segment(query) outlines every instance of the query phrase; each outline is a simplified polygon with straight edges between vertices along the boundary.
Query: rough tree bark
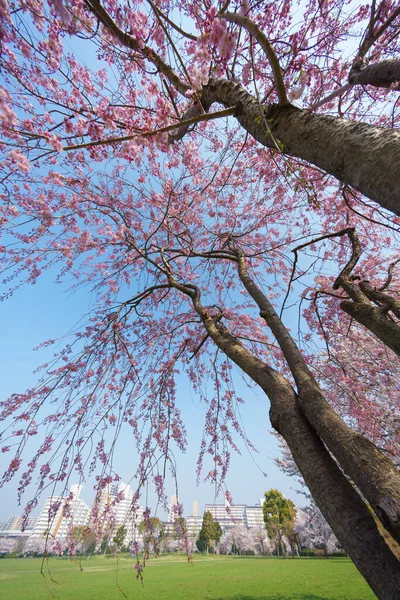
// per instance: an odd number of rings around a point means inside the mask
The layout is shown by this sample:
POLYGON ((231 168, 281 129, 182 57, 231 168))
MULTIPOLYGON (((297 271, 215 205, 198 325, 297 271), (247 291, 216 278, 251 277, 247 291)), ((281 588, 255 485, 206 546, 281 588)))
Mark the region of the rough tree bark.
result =
POLYGON ((361 65, 356 63, 350 71, 348 80, 351 85, 370 85, 377 87, 387 88, 391 86, 396 90, 400 90, 400 59, 392 59, 370 64, 366 66, 361 65))
POLYGON ((361 243, 354 228, 348 228, 333 234, 329 234, 318 239, 347 235, 351 243, 352 250, 351 257, 336 279, 332 289, 342 288, 350 298, 342 301, 339 306, 350 316, 359 323, 367 328, 380 340, 400 357, 400 325, 392 318, 392 314, 398 321, 400 318, 400 302, 394 297, 385 291, 391 282, 394 268, 399 259, 390 265, 386 282, 378 289, 367 280, 363 280, 358 276, 353 276, 352 272, 358 262, 361 255, 361 243))
POLYGON ((381 521, 395 539, 400 543, 400 473, 393 463, 370 441, 347 426, 331 407, 325 398, 296 344, 269 301, 248 274, 244 256, 236 250, 239 276, 244 286, 260 309, 260 313, 273 333, 282 351, 296 383, 299 403, 304 414, 347 475, 354 481, 381 521))
POLYGON ((226 107, 236 106, 236 118, 246 131, 264 146, 276 149, 284 154, 302 159, 322 169, 344 183, 348 184, 389 210, 400 215, 400 192, 397 179, 398 166, 400 162, 400 132, 353 121, 321 115, 289 105, 282 106, 278 105, 262 106, 238 83, 221 79, 212 79, 204 88, 201 99, 204 110, 208 111, 214 101, 226 107))
POLYGON ((380 340, 400 357, 400 326, 389 317, 388 313, 392 312, 399 320, 400 316, 400 303, 392 296, 374 288, 368 281, 361 281, 357 282, 354 278, 340 274, 335 283, 334 290, 340 287, 349 295, 351 300, 344 300, 340 303, 340 307, 350 316, 359 323, 368 329, 380 340), (378 307, 373 305, 372 302, 378 303, 378 307))
MULTIPOLYGON (((398 166, 400 162, 400 132, 353 121, 320 115, 308 110, 301 110, 285 102, 286 93, 280 84, 279 65, 275 65, 274 52, 266 37, 253 22, 252 30, 273 68, 275 82, 281 104, 263 106, 239 84, 226 79, 210 79, 200 95, 200 104, 196 107, 189 107, 187 114, 193 115, 208 111, 213 103, 218 103, 227 108, 236 107, 236 118, 246 131, 266 147, 274 148, 286 155, 302 159, 322 169, 346 184, 350 185, 388 210, 400 215, 400 193, 397 181, 398 166)), ((134 37, 120 28, 103 6, 99 0, 87 0, 87 6, 108 31, 112 33, 122 45, 152 62, 178 92, 184 95, 191 88, 152 48, 145 46, 140 48, 134 37)), ((236 22, 250 21, 236 15, 220 13, 219 17, 236 22)), ((179 140, 188 131, 188 127, 181 127, 170 140, 179 140)), ((391 20, 396 17, 398 11, 394 11, 391 20)))
POLYGON ((340 304, 341 309, 356 321, 368 329, 389 348, 400 357, 400 327, 394 322, 388 319, 382 310, 365 302, 357 302, 344 300, 340 304))
POLYGON ((296 394, 288 381, 280 374, 249 352, 235 337, 230 334, 220 322, 216 321, 200 303, 200 291, 194 286, 179 283, 170 275, 170 285, 191 297, 195 310, 199 315, 209 336, 222 351, 258 384, 269 397, 271 404, 270 414, 272 426, 279 432, 286 441, 301 472, 316 502, 338 539, 376 594, 380 600, 398 600, 400 593, 400 563, 391 551, 378 530, 374 519, 367 506, 332 458, 316 432, 304 416, 296 394))

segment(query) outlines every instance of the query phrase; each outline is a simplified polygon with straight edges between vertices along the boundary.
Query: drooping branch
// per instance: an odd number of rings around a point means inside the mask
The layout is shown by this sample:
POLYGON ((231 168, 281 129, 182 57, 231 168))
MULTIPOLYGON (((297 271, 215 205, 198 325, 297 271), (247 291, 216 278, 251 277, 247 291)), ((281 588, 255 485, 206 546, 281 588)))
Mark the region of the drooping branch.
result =
POLYGON ((223 12, 218 15, 218 17, 227 21, 241 26, 260 44, 266 55, 271 67, 280 104, 283 105, 289 104, 282 73, 278 58, 273 47, 267 37, 257 25, 250 19, 237 13, 223 12))
POLYGON ((169 284, 190 298, 195 310, 201 319, 208 335, 227 356, 255 381, 269 397, 271 403, 270 418, 273 426, 287 442, 295 461, 317 504, 341 543, 363 574, 366 571, 372 575, 366 579, 381 600, 394 600, 400 592, 400 575, 398 570, 398 561, 380 535, 373 517, 365 503, 329 454, 329 453, 312 426, 311 427, 300 408, 296 394, 287 379, 248 351, 221 323, 217 322, 202 305, 200 290, 191 284, 178 283, 170 273, 169 284), (375 569, 368 569, 367 562, 374 561, 375 569), (386 573, 387 579, 382 587, 382 573, 386 573), (381 574, 376 568, 378 563, 383 570, 381 574), (335 493, 332 498, 331 490, 334 489, 335 493))

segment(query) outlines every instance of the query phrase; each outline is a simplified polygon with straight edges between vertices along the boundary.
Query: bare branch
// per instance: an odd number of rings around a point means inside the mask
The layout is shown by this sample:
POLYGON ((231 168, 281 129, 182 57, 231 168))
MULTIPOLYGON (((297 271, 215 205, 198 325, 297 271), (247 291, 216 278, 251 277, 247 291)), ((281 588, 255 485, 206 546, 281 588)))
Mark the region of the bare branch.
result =
POLYGON ((157 7, 153 4, 152 0, 147 0, 154 12, 159 23, 175 54, 187 79, 192 87, 192 82, 189 74, 177 48, 176 47, 167 29, 161 19, 161 17, 158 12, 157 7))
POLYGON ((193 41, 197 41, 197 36, 194 35, 187 32, 182 29, 175 23, 157 6, 152 2, 151 1, 149 2, 154 12, 161 17, 176 31, 184 37, 193 41))
POLYGON ((309 109, 314 110, 327 103, 331 101, 337 97, 340 96, 347 91, 351 89, 352 85, 351 83, 348 83, 335 90, 330 94, 311 106, 309 109))
POLYGON ((62 149, 65 151, 76 150, 84 148, 104 145, 124 142, 132 140, 138 137, 150 137, 161 133, 165 133, 181 127, 188 127, 199 122, 211 120, 236 114, 236 107, 232 107, 223 110, 199 115, 190 119, 175 123, 162 128, 147 132, 142 132, 122 137, 103 140, 98 140, 82 144, 71 146, 67 146, 62 149))

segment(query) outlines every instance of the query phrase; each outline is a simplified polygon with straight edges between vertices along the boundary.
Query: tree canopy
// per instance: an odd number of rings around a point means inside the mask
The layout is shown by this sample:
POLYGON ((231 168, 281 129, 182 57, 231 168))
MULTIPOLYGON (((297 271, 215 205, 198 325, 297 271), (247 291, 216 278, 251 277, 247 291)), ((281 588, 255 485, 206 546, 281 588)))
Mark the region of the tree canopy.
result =
POLYGON ((285 555, 285 551, 283 538, 291 529, 293 532, 296 516, 296 509, 294 504, 290 499, 286 499, 280 491, 275 489, 272 489, 265 493, 265 500, 263 504, 263 516, 266 528, 271 541, 275 542, 277 554, 281 554, 285 555))
POLYGON ((1 232, 0 247, 5 300, 49 270, 72 289, 88 287, 94 307, 86 322, 43 369, 34 388, 17 392, 1 403, 3 452, 12 453, 2 484, 20 474, 19 494, 34 482, 36 496, 27 504, 26 515, 37 505, 37 495, 49 485, 65 485, 72 472, 97 474, 97 498, 116 476, 112 466, 113 449, 122 427, 132 430, 138 451, 138 491, 152 477, 161 497, 163 474, 175 448, 184 450, 187 438, 177 396, 177 377, 185 374, 207 408, 199 465, 211 458, 207 478, 218 484, 224 479, 239 435, 251 446, 236 412, 239 403, 232 377, 235 364, 247 383, 258 386, 269 396, 271 425, 283 437, 316 502, 340 542, 380 598, 398 598, 400 591, 398 560, 383 541, 371 510, 395 539, 400 540, 400 497, 398 416, 399 305, 397 279, 400 198, 397 177, 400 162, 399 105, 399 6, 391 0, 363 4, 354 0, 228 2, 56 0, 3 1, 0 19, 1 232), (38 448, 26 458, 23 447, 36 436, 38 448))
POLYGON ((205 511, 203 517, 202 526, 199 533, 198 539, 196 543, 197 546, 200 551, 205 551, 208 553, 210 542, 219 542, 222 535, 222 530, 220 524, 213 517, 211 511, 205 511))

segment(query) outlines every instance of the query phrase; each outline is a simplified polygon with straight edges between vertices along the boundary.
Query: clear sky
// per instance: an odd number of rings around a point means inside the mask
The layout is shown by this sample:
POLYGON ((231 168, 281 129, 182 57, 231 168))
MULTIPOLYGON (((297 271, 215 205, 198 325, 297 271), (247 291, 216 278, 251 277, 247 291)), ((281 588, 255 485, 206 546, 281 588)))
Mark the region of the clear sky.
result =
MULTIPOLYGON (((55 352, 54 348, 36 351, 32 349, 44 340, 57 338, 66 334, 90 309, 91 297, 86 289, 70 294, 63 285, 54 284, 55 273, 46 273, 35 286, 27 286, 16 292, 12 298, 0 304, 0 326, 2 341, 0 347, 1 397, 2 401, 13 393, 21 392, 36 382, 38 376, 33 373, 37 366, 47 361, 55 352)), ((241 408, 241 414, 247 435, 253 441, 259 452, 255 455, 242 445, 242 455, 232 454, 231 466, 226 483, 235 503, 255 504, 267 489, 276 487, 298 504, 304 504, 304 498, 294 492, 299 487, 295 480, 282 474, 272 461, 278 452, 276 441, 272 434, 268 416, 269 402, 263 392, 249 390, 241 383, 242 387, 239 392, 247 402, 241 408)), ((193 501, 198 499, 200 511, 205 503, 214 501, 214 487, 207 483, 196 486, 196 465, 204 422, 205 408, 191 390, 183 378, 178 394, 179 402, 188 433, 188 449, 184 456, 177 454, 179 495, 185 509, 185 514, 191 514, 193 501)), ((125 482, 131 480, 136 464, 136 451, 133 441, 127 433, 123 433, 114 461, 117 471, 125 482)), ((18 479, 13 481, 0 490, 0 521, 22 512, 22 507, 17 506, 16 491, 18 479)), ((93 481, 84 484, 82 498, 90 503, 93 498, 93 481)), ((8 464, 12 453, 0 454, 0 466, 3 473, 8 464)), ((175 493, 174 482, 168 481, 165 492, 170 496, 175 493)), ((150 490, 148 505, 155 509, 155 496, 150 490)), ((26 501, 30 498, 28 491, 26 501)))

